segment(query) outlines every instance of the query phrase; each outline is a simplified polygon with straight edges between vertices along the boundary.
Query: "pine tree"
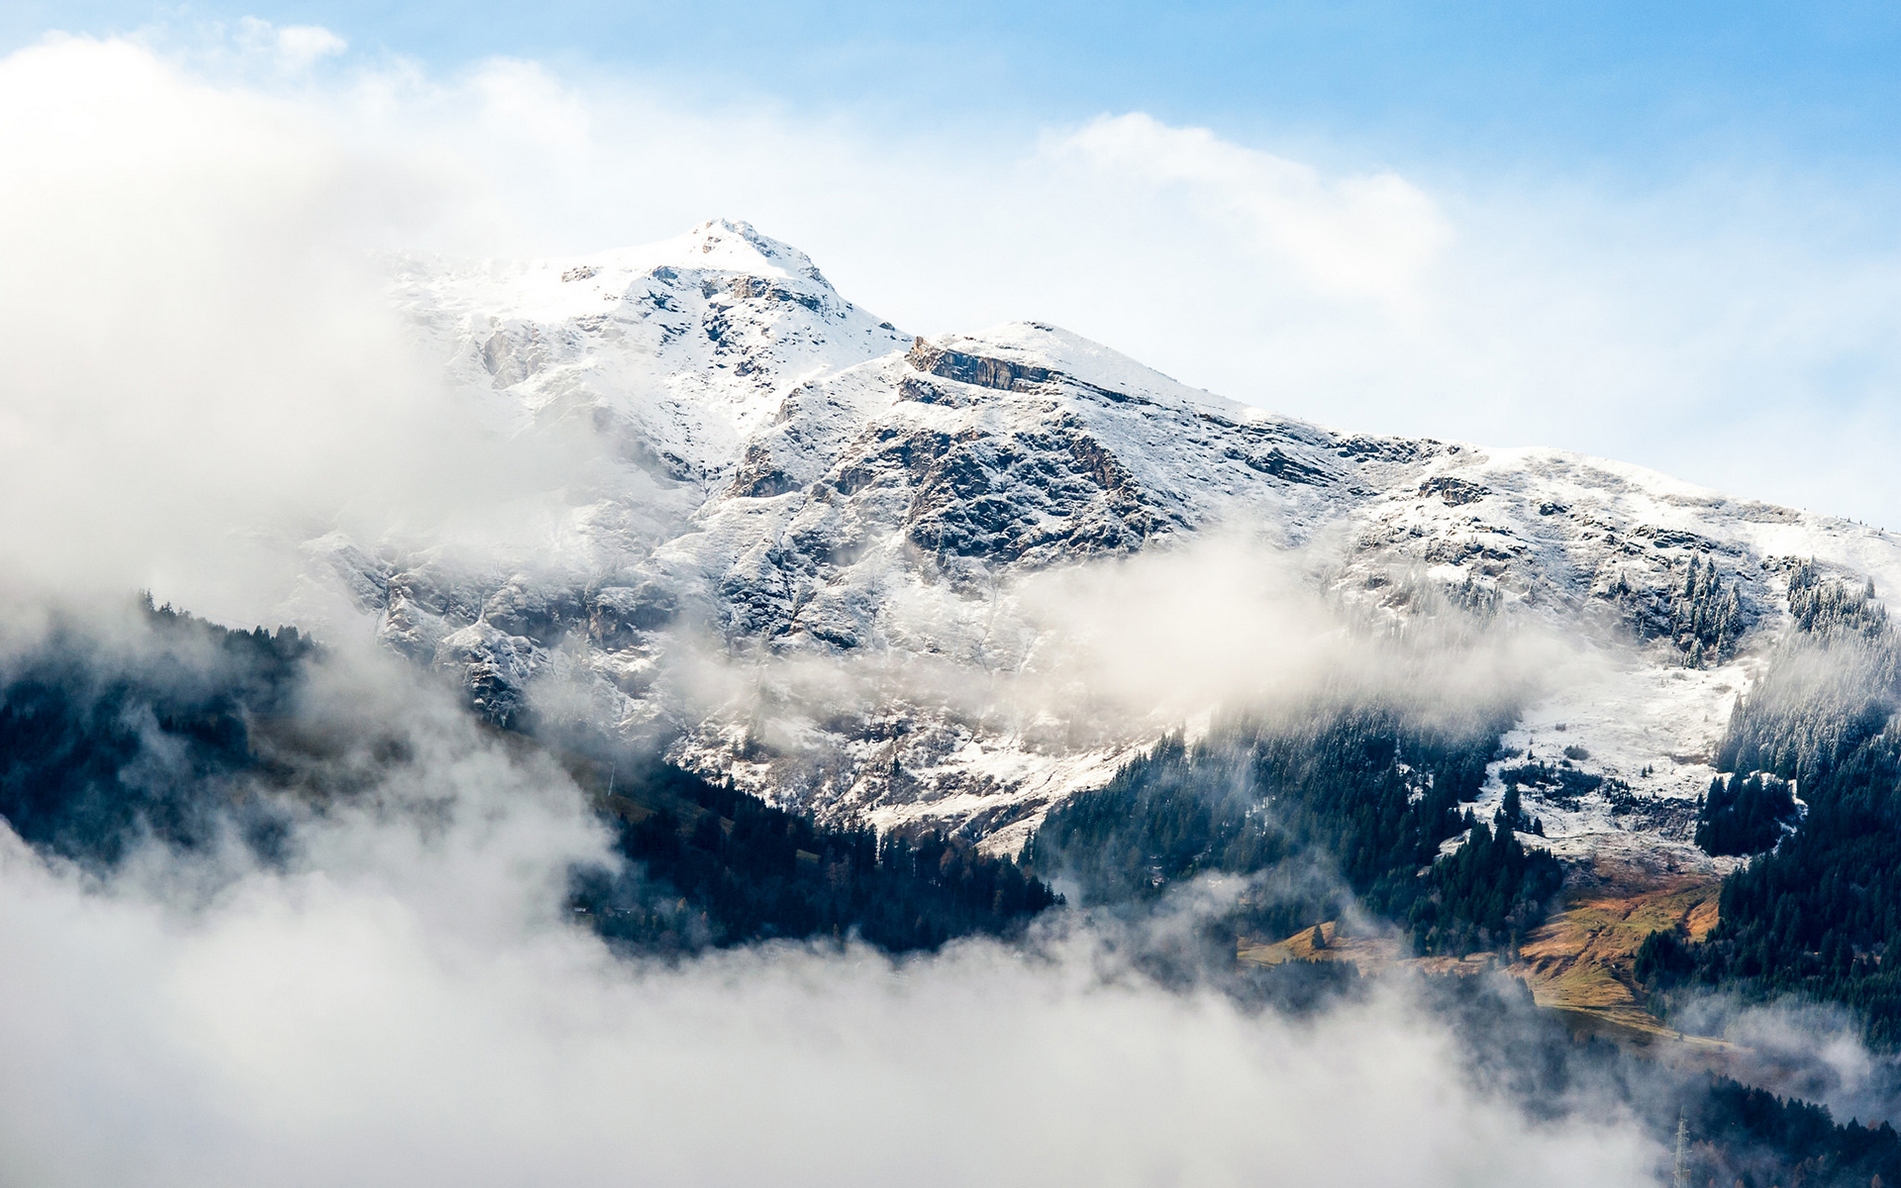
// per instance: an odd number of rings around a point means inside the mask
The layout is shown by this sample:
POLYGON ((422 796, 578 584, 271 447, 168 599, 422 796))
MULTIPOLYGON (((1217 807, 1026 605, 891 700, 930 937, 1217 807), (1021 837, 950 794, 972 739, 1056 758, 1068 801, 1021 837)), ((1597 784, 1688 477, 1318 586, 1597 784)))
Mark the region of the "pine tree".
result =
POLYGON ((1515 781, 1507 784, 1501 808, 1498 813, 1495 823, 1503 830, 1523 831, 1525 820, 1519 786, 1515 781))

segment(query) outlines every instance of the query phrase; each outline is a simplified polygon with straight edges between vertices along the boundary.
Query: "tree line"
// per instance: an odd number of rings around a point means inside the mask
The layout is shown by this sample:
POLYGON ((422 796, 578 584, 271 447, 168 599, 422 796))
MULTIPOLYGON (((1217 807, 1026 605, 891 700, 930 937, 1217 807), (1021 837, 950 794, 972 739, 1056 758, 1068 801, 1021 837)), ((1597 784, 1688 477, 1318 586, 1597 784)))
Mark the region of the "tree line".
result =
POLYGON ((1506 720, 1503 714, 1463 731, 1420 725, 1392 708, 1363 704, 1313 707, 1312 712, 1270 722, 1229 721, 1191 747, 1177 734, 1126 766, 1103 789, 1079 795, 1050 813, 1025 853, 1037 874, 1074 881, 1085 903, 1132 903, 1155 897, 1172 885, 1206 872, 1251 875, 1288 865, 1315 864, 1338 876, 1278 885, 1258 903, 1245 903, 1235 926, 1283 936, 1340 914, 1350 896, 1408 929, 1419 952, 1462 952, 1513 945, 1544 919, 1563 877, 1550 853, 1522 845, 1512 827, 1529 824, 1522 811, 1481 822, 1466 805, 1476 799, 1506 720), (1442 843, 1464 834, 1464 846, 1441 858, 1442 843))
POLYGON ((122 638, 60 615, 37 645, 10 660, 0 678, 0 814, 28 844, 98 870, 116 865, 132 847, 147 839, 181 850, 203 849, 229 828, 265 858, 276 854, 289 821, 269 800, 249 794, 252 776, 270 775, 270 758, 259 744, 258 727, 286 714, 316 647, 295 629, 230 631, 146 598, 141 599, 135 631, 122 638))
POLYGON ((1712 853, 1755 855, 1723 881, 1717 926, 1700 945, 1675 936, 1653 936, 1640 951, 1638 975, 1666 1007, 1679 987, 1723 987, 1761 998, 1790 993, 1849 1005, 1862 1015, 1870 1042, 1889 1050, 1901 1045, 1901 730, 1893 723, 1901 650, 1871 582, 1853 583, 1825 576, 1804 564, 1790 575, 1790 605, 1794 626, 1747 705, 1739 701, 1719 751, 1719 765, 1730 773, 1714 782, 1700 809, 1696 841, 1712 853), (1797 791, 1807 812, 1797 816, 1797 791))
MULTIPOLYGON (((285 728, 319 648, 294 628, 231 630, 147 600, 130 635, 76 619, 58 619, 43 639, 0 670, 0 814, 28 844, 104 872, 145 842, 193 852, 235 836, 265 862, 286 860, 295 818, 287 792, 320 811, 333 792, 324 753, 285 728)), ((936 833, 882 837, 864 827, 827 825, 643 755, 620 754, 627 777, 612 796, 595 798, 629 865, 621 871, 575 870, 571 877, 573 914, 623 948, 684 949, 780 937, 853 936, 894 951, 934 947, 960 935, 1006 933, 1058 899, 1008 857, 987 856, 968 840, 936 833)))
POLYGON ((603 802, 617 829, 617 847, 631 864, 617 873, 597 868, 575 871, 570 905, 602 934, 624 948, 674 950, 745 943, 762 939, 855 938, 893 952, 934 948, 957 936, 1007 934, 1060 900, 1047 884, 1027 874, 1011 857, 987 855, 968 840, 940 831, 881 835, 865 826, 831 826, 671 765, 649 761, 603 802))

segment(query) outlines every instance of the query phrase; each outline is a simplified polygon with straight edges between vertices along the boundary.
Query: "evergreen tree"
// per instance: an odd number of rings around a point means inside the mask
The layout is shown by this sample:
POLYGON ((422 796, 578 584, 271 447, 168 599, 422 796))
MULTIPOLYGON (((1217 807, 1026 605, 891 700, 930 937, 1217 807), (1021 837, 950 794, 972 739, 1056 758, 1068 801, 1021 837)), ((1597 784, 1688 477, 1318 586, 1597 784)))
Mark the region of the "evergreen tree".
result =
MULTIPOLYGON (((1562 877, 1555 859, 1543 851, 1527 852, 1506 828, 1495 835, 1462 806, 1477 796, 1506 716, 1471 733, 1450 735, 1408 724, 1399 714, 1375 706, 1318 710, 1299 727, 1228 722, 1192 748, 1175 736, 1123 769, 1106 788, 1076 797, 1051 813, 1026 852, 1033 871, 1075 881, 1086 904, 1115 904, 1152 899, 1174 882, 1215 870, 1248 875, 1295 858, 1320 858, 1333 865, 1369 908, 1411 926, 1422 951, 1441 951, 1509 941, 1541 922, 1562 877), (1475 839, 1451 858, 1439 858, 1440 843, 1470 829, 1475 839)), ((1347 905, 1327 893, 1244 905, 1237 930, 1295 936, 1315 919, 1338 918, 1347 905)))
POLYGON ((1748 855, 1772 849, 1797 819, 1797 811, 1790 783, 1771 774, 1756 772, 1743 776, 1715 777, 1699 807, 1694 841, 1711 855, 1748 855))
POLYGON ((1886 958, 1901 947, 1901 733, 1892 721, 1901 671, 1901 647, 1868 583, 1833 580, 1806 563, 1791 573, 1789 603, 1795 629, 1779 649, 1747 705, 1739 701, 1719 752, 1719 765, 1733 774, 1714 783, 1699 812, 1698 841, 1713 852, 1763 853, 1724 880, 1718 925, 1694 952, 1696 980, 1756 995, 1793 994, 1838 1001, 1862 1011, 1870 1041, 1882 1047, 1901 1046, 1901 973, 1886 958), (1808 808, 1797 817, 1795 788, 1808 808))

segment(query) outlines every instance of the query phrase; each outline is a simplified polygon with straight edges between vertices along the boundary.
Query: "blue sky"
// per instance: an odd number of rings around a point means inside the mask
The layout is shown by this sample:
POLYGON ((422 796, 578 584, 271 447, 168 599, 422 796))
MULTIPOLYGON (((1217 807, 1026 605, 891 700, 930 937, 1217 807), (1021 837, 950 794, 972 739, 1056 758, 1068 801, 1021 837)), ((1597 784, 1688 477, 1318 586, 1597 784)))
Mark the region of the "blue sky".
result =
POLYGON ((281 24, 320 23, 350 40, 358 50, 402 54, 443 70, 492 55, 526 56, 561 65, 663 72, 683 85, 763 94, 797 107, 849 109, 902 122, 1006 114, 1043 122, 1139 108, 1167 121, 1215 124, 1238 136, 1319 139, 1410 165, 1496 167, 1552 164, 1663 175, 1740 153, 1857 172, 1886 172, 1901 145, 1901 6, 1875 3, 1526 3, 972 4, 492 3, 367 3, 356 0, 173 5, 107 0, 16 0, 0 20, 0 36, 15 45, 53 27, 99 33, 255 16, 281 24))
POLYGON ((1018 318, 1053 320, 1211 390, 1346 428, 1558 446, 1635 462, 1733 491, 1901 526, 1901 486, 1884 478, 1901 444, 1901 24, 1901 4, 1634 4, 829 4, 366 3, 359 0, 183 4, 18 0, 0 10, 0 50, 31 44, 48 30, 132 35, 223 87, 260 89, 300 105, 362 153, 381 160, 434 161, 461 191, 430 218, 390 214, 391 243, 485 254, 564 253, 661 238, 714 214, 745 218, 811 252, 844 294, 923 334, 1018 318), (331 29, 348 49, 287 70, 244 19, 331 29))

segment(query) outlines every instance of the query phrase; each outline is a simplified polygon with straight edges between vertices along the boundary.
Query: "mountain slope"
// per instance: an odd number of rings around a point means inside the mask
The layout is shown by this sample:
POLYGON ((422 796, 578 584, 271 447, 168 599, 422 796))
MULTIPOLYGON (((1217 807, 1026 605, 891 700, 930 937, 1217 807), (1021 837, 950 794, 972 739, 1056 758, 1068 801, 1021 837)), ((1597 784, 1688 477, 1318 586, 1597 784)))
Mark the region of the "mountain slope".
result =
POLYGON ((321 543, 393 647, 461 675, 486 713, 572 715, 668 744, 670 758, 773 799, 889 826, 943 820, 1014 847, 1053 802, 1106 780, 1173 722, 1021 700, 998 691, 1059 672, 1058 624, 1025 593, 1037 576, 1119 557, 1161 554, 1238 526, 1334 602, 1369 621, 1419 625, 1434 605, 1560 635, 1594 661, 1543 689, 1508 736, 1480 806, 1503 797, 1501 771, 1543 765, 1524 791, 1556 851, 1577 858, 1618 846, 1694 863, 1689 820, 1732 706, 1785 626, 1788 576, 1800 559, 1889 590, 1901 577, 1901 549, 1879 530, 1712 493, 1641 469, 1556 451, 1346 434, 1221 400, 1060 329, 1027 322, 929 340, 911 338, 841 298, 804 255, 741 224, 716 221, 653 247, 527 264, 396 260, 392 293, 479 414, 511 434, 581 430, 613 459, 615 479, 576 493, 559 547, 531 563, 457 568, 437 558, 379 559, 341 539, 321 543))

